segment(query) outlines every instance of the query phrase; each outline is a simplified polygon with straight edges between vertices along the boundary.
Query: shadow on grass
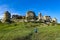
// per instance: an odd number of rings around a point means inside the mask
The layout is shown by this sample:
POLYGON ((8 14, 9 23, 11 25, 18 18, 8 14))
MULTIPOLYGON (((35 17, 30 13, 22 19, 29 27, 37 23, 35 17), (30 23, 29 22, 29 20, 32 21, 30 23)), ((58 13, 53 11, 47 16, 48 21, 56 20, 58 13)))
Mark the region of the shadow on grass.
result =
POLYGON ((30 34, 24 37, 17 37, 12 40, 31 40, 31 38, 33 34, 34 33, 30 33, 30 34))

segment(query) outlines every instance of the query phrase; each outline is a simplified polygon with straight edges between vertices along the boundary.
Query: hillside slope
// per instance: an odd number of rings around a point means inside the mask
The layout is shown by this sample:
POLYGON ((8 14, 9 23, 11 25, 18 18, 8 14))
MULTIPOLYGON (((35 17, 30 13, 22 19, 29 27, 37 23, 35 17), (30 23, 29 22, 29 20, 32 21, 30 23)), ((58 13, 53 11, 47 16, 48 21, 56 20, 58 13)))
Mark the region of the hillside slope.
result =
POLYGON ((42 26, 44 25, 40 25, 40 23, 16 23, 8 24, 4 24, 0 23, 0 40, 60 40, 60 25, 52 26, 48 26, 46 25, 42 26), (36 33, 34 32, 34 28, 36 28, 37 26, 38 32, 36 33))

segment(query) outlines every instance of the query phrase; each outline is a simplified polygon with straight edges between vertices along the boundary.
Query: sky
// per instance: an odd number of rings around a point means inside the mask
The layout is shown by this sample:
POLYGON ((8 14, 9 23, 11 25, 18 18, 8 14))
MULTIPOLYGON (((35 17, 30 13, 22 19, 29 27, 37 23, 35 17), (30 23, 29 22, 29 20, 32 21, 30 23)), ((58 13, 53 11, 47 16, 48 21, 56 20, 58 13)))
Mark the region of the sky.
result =
POLYGON ((12 16, 13 14, 24 15, 22 16, 26 15, 27 12, 31 10, 32 11, 34 11, 37 16, 39 13, 40 11, 44 17, 44 15, 52 16, 50 17, 55 18, 56 17, 58 22, 60 23, 60 0, 0 0, 0 19, 3 18, 3 15, 5 11, 9 11, 11 14, 12 16))

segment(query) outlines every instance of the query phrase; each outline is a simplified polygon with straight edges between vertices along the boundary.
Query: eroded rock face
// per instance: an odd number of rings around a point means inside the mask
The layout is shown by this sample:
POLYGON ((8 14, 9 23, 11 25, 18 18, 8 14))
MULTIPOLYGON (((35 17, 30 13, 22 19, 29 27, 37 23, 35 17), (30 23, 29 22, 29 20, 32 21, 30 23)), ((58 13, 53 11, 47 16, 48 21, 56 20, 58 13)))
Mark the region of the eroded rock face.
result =
POLYGON ((57 19, 56 18, 52 18, 52 22, 51 20, 52 26, 53 26, 57 24, 57 19))
POLYGON ((44 16, 44 21, 47 22, 51 22, 51 17, 49 16, 44 16))
POLYGON ((42 14, 40 13, 39 12, 38 19, 42 19, 42 14))
POLYGON ((41 13, 39 13, 38 18, 38 20, 36 21, 43 22, 43 17, 41 13))
POLYGON ((22 16, 18 15, 12 15, 12 19, 22 19, 22 16))
POLYGON ((51 20, 52 23, 57 23, 57 19, 56 18, 52 18, 52 22, 51 20))
POLYGON ((11 15, 7 10, 4 14, 2 21, 2 23, 9 22, 10 22, 11 16, 11 15))
POLYGON ((32 19, 36 20, 36 17, 35 12, 31 11, 28 11, 26 15, 26 19, 28 20, 32 20, 32 19))

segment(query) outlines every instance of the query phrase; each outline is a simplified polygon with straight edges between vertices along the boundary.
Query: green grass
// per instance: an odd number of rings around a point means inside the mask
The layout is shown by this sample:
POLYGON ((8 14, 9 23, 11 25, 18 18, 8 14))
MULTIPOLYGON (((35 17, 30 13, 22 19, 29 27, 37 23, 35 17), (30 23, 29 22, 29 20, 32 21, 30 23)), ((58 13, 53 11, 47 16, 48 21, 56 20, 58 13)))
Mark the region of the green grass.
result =
POLYGON ((41 23, 24 23, 20 22, 22 23, 16 23, 6 24, 0 23, 0 40, 60 40, 60 25, 53 26, 41 25, 39 24, 41 23), (38 33, 34 33, 34 28, 37 27, 38 29, 38 33))

